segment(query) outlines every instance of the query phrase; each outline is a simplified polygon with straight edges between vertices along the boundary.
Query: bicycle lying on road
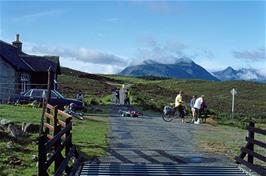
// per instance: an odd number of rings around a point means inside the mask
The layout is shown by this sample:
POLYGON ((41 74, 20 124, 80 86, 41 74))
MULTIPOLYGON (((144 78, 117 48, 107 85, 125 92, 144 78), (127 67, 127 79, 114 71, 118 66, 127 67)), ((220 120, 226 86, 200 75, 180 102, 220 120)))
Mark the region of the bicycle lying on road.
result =
POLYGON ((79 112, 76 112, 70 109, 68 109, 64 111, 73 117, 76 118, 80 120, 81 120, 85 119, 83 118, 83 114, 79 112))
MULTIPOLYGON (((162 119, 167 122, 170 122, 175 119, 180 118, 181 118, 181 115, 179 111, 178 111, 174 108, 170 106, 165 106, 163 110, 162 119)), ((184 108, 183 112, 185 116, 186 115, 185 110, 184 108)))

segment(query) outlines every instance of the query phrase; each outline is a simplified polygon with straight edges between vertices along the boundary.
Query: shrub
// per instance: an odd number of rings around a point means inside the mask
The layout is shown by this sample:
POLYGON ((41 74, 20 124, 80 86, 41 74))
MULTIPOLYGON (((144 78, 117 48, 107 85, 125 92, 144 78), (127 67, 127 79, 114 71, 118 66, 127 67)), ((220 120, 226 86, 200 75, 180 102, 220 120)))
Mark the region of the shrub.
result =
POLYGON ((94 98, 93 97, 90 101, 90 105, 99 105, 100 103, 98 99, 94 98))

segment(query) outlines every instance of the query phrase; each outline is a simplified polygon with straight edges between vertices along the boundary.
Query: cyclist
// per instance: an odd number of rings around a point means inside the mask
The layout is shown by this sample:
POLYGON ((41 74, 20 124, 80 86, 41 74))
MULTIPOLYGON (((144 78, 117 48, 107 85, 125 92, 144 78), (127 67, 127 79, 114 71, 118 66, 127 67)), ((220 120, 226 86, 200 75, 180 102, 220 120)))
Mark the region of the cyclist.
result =
POLYGON ((184 92, 181 90, 180 90, 178 95, 176 96, 175 103, 175 110, 179 112, 179 116, 181 117, 182 121, 183 124, 184 122, 184 118, 185 114, 184 112, 185 108, 184 106, 185 102, 184 104, 183 99, 184 92))

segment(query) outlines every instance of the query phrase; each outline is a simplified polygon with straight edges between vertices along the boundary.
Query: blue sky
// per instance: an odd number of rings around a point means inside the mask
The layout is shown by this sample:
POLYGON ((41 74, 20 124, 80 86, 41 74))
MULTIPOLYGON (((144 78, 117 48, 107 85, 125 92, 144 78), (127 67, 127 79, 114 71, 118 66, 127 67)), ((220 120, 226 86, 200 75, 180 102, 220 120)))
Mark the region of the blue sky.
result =
POLYGON ((23 45, 23 49, 26 53, 45 55, 60 55, 61 65, 94 73, 115 73, 129 65, 140 63, 144 60, 149 59, 165 63, 174 63, 177 58, 184 57, 190 58, 210 71, 222 69, 230 65, 236 68, 253 68, 258 69, 266 75, 265 40, 265 1, 135 1, 129 1, 48 1, 0 1, 0 39, 9 42, 15 41, 15 33, 19 33, 23 45))

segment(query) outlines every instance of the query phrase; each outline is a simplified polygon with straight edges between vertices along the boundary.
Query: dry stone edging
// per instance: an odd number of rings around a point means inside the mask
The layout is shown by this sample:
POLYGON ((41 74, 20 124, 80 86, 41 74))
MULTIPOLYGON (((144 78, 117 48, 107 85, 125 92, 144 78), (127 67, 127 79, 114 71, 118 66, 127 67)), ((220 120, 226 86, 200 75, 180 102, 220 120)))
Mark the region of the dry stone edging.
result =
POLYGON ((40 125, 38 124, 29 123, 23 122, 22 125, 19 124, 11 120, 3 118, 0 118, 0 131, 6 133, 7 133, 7 135, 16 139, 23 139, 21 138, 26 137, 30 134, 28 133, 35 133, 39 131, 40 125))

